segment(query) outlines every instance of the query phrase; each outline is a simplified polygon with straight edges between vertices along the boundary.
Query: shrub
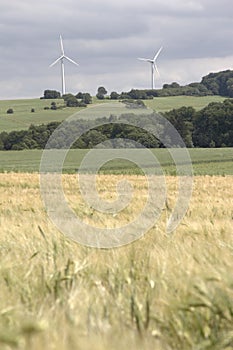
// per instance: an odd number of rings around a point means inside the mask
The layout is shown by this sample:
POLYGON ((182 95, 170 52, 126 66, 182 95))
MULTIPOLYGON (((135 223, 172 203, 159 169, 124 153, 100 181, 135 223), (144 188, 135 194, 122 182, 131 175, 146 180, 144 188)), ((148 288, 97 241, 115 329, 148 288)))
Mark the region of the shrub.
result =
POLYGON ((53 110, 57 110, 57 107, 55 102, 52 102, 51 104, 51 108, 49 109, 53 110))
POLYGON ((87 104, 82 101, 80 102, 79 102, 77 106, 80 107, 87 107, 87 104))

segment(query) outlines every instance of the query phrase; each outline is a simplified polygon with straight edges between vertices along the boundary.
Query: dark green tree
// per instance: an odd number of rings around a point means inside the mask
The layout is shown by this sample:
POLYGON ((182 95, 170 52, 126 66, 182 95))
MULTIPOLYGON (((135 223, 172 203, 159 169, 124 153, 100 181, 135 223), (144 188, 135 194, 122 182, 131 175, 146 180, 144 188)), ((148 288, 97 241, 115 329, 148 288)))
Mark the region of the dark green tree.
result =
POLYGON ((107 90, 102 86, 98 87, 98 88, 96 96, 98 99, 102 100, 104 99, 106 94, 107 94, 107 90))
POLYGON ((82 92, 78 92, 75 97, 78 99, 83 99, 83 93, 82 92))
POLYGON ((61 98, 61 96, 60 92, 53 90, 45 90, 44 93, 44 99, 56 99, 61 98))
POLYGON ((117 100, 119 97, 120 96, 117 92, 113 91, 112 93, 111 91, 110 98, 110 99, 115 100, 117 100))
POLYGON ((92 102, 92 98, 90 94, 88 93, 84 93, 82 98, 82 102, 87 105, 87 104, 91 104, 92 102))
POLYGON ((77 98, 72 94, 67 94, 62 96, 64 97, 63 98, 65 102, 67 107, 77 107, 79 106, 79 102, 77 98))

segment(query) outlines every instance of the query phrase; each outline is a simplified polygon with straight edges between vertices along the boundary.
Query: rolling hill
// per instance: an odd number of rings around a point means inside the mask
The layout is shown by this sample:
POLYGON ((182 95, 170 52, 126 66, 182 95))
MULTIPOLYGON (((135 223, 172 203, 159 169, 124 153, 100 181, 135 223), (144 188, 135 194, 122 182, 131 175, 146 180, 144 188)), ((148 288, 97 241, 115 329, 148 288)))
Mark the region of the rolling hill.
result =
MULTIPOLYGON (((17 100, 8 100, 0 101, 0 132, 5 131, 20 130, 27 129, 32 124, 36 125, 45 124, 55 121, 62 121, 76 112, 80 112, 83 108, 77 107, 74 108, 68 107, 61 109, 53 110, 44 108, 50 108, 52 102, 56 102, 58 107, 63 104, 63 100, 33 99, 21 99, 17 100), (8 108, 12 108, 14 112, 13 114, 7 114, 8 108), (33 108, 36 112, 30 112, 33 108)), ((198 110, 206 106, 212 102, 220 102, 224 100, 224 97, 218 96, 205 96, 201 97, 183 96, 174 96, 170 97, 160 97, 145 101, 146 106, 158 112, 164 112, 175 108, 179 108, 183 106, 191 106, 198 110)), ((113 108, 114 113, 116 107, 119 111, 119 101, 105 100, 101 102, 103 104, 109 103, 109 112, 113 108)), ((100 101, 94 99, 94 103, 87 108, 92 108, 92 112, 95 105, 99 105, 100 101)), ((106 111, 107 107, 106 105, 103 110, 106 111)), ((102 116, 98 112, 98 117, 102 116)))

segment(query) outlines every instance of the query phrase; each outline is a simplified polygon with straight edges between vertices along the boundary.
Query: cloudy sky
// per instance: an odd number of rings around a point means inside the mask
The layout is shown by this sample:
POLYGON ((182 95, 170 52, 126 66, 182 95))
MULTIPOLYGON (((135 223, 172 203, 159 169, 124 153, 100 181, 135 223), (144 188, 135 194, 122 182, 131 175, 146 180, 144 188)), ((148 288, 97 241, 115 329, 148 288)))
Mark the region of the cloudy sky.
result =
POLYGON ((88 91, 95 95, 98 86, 103 85, 109 91, 126 91, 132 88, 150 88, 150 68, 148 63, 139 61, 136 57, 153 57, 156 51, 163 45, 163 49, 157 62, 160 72, 160 77, 156 77, 156 87, 160 87, 165 83, 176 81, 180 84, 184 84, 200 80, 202 76, 214 71, 233 69, 233 11, 232 0, 125 0, 110 1, 104 0, 0 0, 0 99, 6 99, 25 97, 37 97, 42 96, 45 89, 52 89, 61 90, 60 66, 48 67, 60 55, 59 40, 59 34, 63 36, 66 54, 79 63, 79 68, 70 64, 66 64, 66 75, 67 91, 74 93, 81 91, 88 91))

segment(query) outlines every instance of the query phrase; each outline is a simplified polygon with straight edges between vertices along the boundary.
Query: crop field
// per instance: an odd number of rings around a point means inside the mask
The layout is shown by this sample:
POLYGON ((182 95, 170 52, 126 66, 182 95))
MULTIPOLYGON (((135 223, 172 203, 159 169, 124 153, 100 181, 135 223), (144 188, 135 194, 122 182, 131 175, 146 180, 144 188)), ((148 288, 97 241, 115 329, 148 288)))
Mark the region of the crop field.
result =
MULTIPOLYGON (((233 175, 233 148, 214 148, 212 149, 189 149, 189 151, 195 175, 233 175)), ((42 154, 42 150, 27 150, 23 151, 0 151, 0 172, 39 172, 40 164, 42 154)), ((142 174, 141 170, 134 164, 121 159, 116 159, 112 161, 105 164, 101 170, 102 173, 111 174, 123 174, 121 173, 136 175, 142 174)), ((88 150, 82 149, 78 149, 74 150, 70 150, 65 160, 63 168, 63 173, 76 173, 84 156, 88 153, 88 150)), ((155 149, 151 150, 158 160, 165 174, 174 175, 176 174, 176 169, 173 161, 167 149, 155 149)), ((155 164, 145 162, 143 165, 147 169, 154 168, 155 164)), ((112 158, 114 159, 114 150, 111 150, 112 158)), ((140 150, 137 150, 138 152, 140 159, 140 150)), ((101 152, 105 152, 105 150, 101 150, 101 152)))
MULTIPOLYGON (((32 99, 22 100, 10 100, 0 101, 0 131, 7 131, 27 129, 32 124, 38 125, 43 123, 46 124, 53 121, 62 121, 75 113, 80 112, 84 109, 81 108, 66 108, 55 110, 44 110, 44 107, 51 107, 51 102, 56 102, 58 107, 64 104, 63 100, 32 99), (10 107, 14 110, 14 114, 8 114, 6 113, 10 107), (30 112, 32 108, 36 109, 34 113, 30 112)), ((183 106, 191 106, 197 109, 201 109, 211 102, 219 102, 224 100, 224 98, 217 96, 198 97, 180 96, 174 97, 163 97, 145 101, 146 105, 150 108, 159 112, 167 111, 175 108, 179 108, 183 106)), ((108 116, 113 113, 114 114, 119 115, 126 112, 125 108, 121 107, 119 102, 115 102, 108 100, 98 100, 93 97, 93 104, 86 108, 84 114, 80 113, 80 117, 91 118, 93 117, 93 108, 98 107, 95 111, 95 118, 98 117, 108 116)), ((142 111, 130 110, 130 112, 138 113, 142 111)))
MULTIPOLYGON (((47 216, 40 195, 38 174, 18 173, 1 173, 0 178, 0 223, 1 227, 0 244, 0 350, 16 349, 21 350, 69 350, 73 349, 98 350, 119 349, 144 350, 229 350, 233 348, 233 238, 232 231, 233 223, 232 176, 195 176, 193 194, 187 214, 173 235, 167 235, 165 231, 166 220, 175 201, 177 188, 176 177, 166 176, 168 190, 166 204, 157 223, 142 238, 127 246, 109 250, 101 250, 85 247, 69 240, 57 230, 47 216)), ((132 183, 134 192, 131 205, 116 216, 96 212, 91 208, 83 204, 78 191, 76 175, 63 174, 64 190, 69 204, 81 218, 95 225, 111 227, 130 221, 135 213, 140 211, 147 194, 147 185, 144 176, 127 175, 126 178, 132 183)), ((107 200, 116 198, 116 185, 123 175, 102 175, 98 175, 98 189, 101 196, 107 200)))

